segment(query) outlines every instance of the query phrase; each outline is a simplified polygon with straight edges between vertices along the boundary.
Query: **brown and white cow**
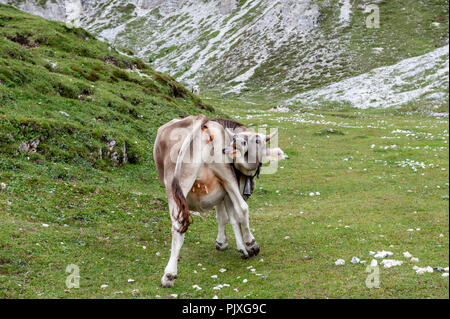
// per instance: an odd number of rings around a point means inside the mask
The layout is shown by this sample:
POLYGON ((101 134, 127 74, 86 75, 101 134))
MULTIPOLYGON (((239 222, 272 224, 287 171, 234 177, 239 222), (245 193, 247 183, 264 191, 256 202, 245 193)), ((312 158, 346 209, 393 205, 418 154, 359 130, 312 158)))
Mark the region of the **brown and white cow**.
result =
POLYGON ((172 287, 177 276, 177 266, 180 250, 183 244, 185 234, 191 222, 190 210, 203 214, 215 207, 218 224, 218 233, 216 244, 217 250, 224 250, 228 248, 228 244, 225 229, 226 224, 230 222, 235 235, 237 248, 243 259, 259 254, 259 248, 249 226, 249 209, 246 199, 251 193, 254 187, 253 177, 258 174, 265 154, 273 154, 270 149, 266 148, 266 144, 277 132, 268 136, 250 131, 242 125, 234 121, 223 119, 210 119, 202 115, 173 120, 159 128, 154 146, 154 158, 157 170, 161 181, 165 187, 172 224, 172 236, 171 255, 160 284, 164 287, 172 287))

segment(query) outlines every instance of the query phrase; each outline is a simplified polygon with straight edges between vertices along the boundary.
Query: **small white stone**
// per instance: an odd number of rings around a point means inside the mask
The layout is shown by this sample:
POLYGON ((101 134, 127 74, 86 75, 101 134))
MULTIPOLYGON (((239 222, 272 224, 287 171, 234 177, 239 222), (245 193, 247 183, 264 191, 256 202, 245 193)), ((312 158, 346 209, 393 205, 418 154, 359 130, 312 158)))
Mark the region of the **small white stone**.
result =
POLYGON ((243 283, 247 283, 249 281, 247 279, 243 279, 243 283))
POLYGON ((2 182, 1 184, 0 182, 0 188, 1 190, 5 190, 6 188, 6 184, 2 182))
POLYGON ((315 194, 314 192, 310 192, 309 195, 310 196, 312 197, 316 195, 315 194))
POLYGON ((339 260, 335 261, 335 265, 339 265, 337 266, 341 265, 344 265, 345 264, 345 260, 341 259, 337 259, 339 260))
POLYGON ((135 282, 135 280, 130 278, 129 280, 128 278, 128 282, 131 283, 131 282, 135 282))
POLYGON ((447 272, 445 273, 444 274, 443 272, 442 277, 449 277, 449 273, 447 272))
POLYGON ((218 271, 222 273, 226 272, 226 269, 222 268, 218 271))
POLYGON ((372 267, 376 267, 378 265, 378 261, 374 259, 371 261, 370 267, 371 266, 372 267))
POLYGON ((197 285, 193 285, 192 288, 198 290, 202 290, 202 288, 201 287, 197 285))
POLYGON ((389 257, 393 255, 393 253, 389 251, 383 251, 385 250, 377 252, 374 256, 374 258, 384 258, 389 257))
POLYGON ((148 248, 146 246, 142 246, 142 249, 146 250, 148 248))
POLYGON ((355 264, 360 263, 360 258, 356 257, 352 257, 351 262, 351 263, 355 264))
POLYGON ((211 278, 215 279, 219 277, 217 275, 213 275, 212 274, 211 278))
POLYGON ((216 295, 211 299, 218 299, 220 298, 216 295))
POLYGON ((178 297, 178 294, 170 294, 171 297, 176 298, 178 297))
POLYGON ((384 259, 380 264, 384 266, 384 268, 389 268, 402 265, 403 263, 403 261, 396 260, 390 259, 384 259))
POLYGON ((413 256, 408 252, 403 252, 403 256, 406 258, 412 258, 413 256))
POLYGON ((42 227, 46 227, 44 228, 49 227, 49 225, 44 223, 43 222, 42 227))
POLYGON ((413 268, 416 272, 417 274, 432 273, 434 272, 433 268, 429 266, 421 268, 422 267, 414 266, 413 268))
POLYGON ((415 257, 413 257, 409 260, 412 262, 419 262, 419 259, 415 257))
POLYGON ((108 287, 108 285, 107 284, 103 284, 99 287, 102 289, 104 289, 108 287))
POLYGON ((285 236, 284 240, 285 239, 286 240, 290 239, 290 236, 285 236))
POLYGON ((160 252, 156 252, 156 256, 160 256, 162 254, 160 252))

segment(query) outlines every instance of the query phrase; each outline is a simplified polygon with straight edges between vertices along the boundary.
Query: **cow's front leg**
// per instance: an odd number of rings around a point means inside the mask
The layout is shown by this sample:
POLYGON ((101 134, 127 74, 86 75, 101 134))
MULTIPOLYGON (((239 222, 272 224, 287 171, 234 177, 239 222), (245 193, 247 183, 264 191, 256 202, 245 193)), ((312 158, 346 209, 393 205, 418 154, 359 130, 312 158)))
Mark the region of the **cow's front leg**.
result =
POLYGON ((249 223, 249 217, 247 214, 247 216, 243 218, 245 219, 243 223, 242 222, 243 239, 246 246, 246 249, 250 256, 257 256, 259 253, 260 249, 255 239, 250 230, 249 223))
MULTIPOLYGON (((241 226, 239 220, 239 212, 236 212, 236 210, 231 200, 228 196, 225 200, 225 205, 230 221, 231 226, 235 235, 237 249, 241 254, 242 259, 246 259, 250 257, 249 253, 248 253, 243 240, 241 226)), ((245 205, 247 205, 246 202, 245 205)))
POLYGON ((257 245, 256 242, 251 234, 248 221, 249 211, 248 205, 242 196, 236 178, 231 169, 224 170, 223 167, 219 167, 214 171, 223 182, 223 186, 227 194, 225 201, 225 205, 230 219, 230 223, 236 236, 237 249, 241 252, 243 258, 247 258, 256 254, 259 253, 259 246, 256 250, 257 245), (247 248, 244 243, 241 225, 243 225, 246 238, 250 244, 247 248))
POLYGON ((217 205, 216 208, 216 216, 218 223, 218 233, 216 241, 216 249, 222 251, 226 250, 228 247, 228 243, 226 235, 226 225, 229 221, 228 214, 226 210, 225 204, 223 201, 217 205))
POLYGON ((230 216, 230 222, 232 226, 235 233, 239 230, 241 240, 245 243, 245 252, 242 257, 246 259, 246 253, 249 257, 254 256, 259 254, 260 249, 255 239, 250 230, 249 223, 249 212, 248 205, 238 191, 237 195, 233 187, 231 187, 232 191, 229 195, 230 204, 227 206, 227 210, 230 216), (229 213, 233 210, 234 214, 229 213), (232 220, 232 216, 234 216, 234 221, 232 220))

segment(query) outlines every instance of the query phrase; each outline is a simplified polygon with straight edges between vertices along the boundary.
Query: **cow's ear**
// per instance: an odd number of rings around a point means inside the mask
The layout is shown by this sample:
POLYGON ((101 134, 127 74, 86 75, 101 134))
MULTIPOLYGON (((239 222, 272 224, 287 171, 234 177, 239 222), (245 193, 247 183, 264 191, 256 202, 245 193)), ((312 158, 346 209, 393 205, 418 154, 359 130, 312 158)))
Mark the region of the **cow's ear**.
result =
POLYGON ((265 157, 268 161, 273 162, 279 161, 288 158, 288 156, 279 148, 267 148, 266 151, 265 157))
POLYGON ((276 134, 277 136, 278 131, 278 127, 272 134, 266 136, 266 142, 273 138, 276 134))
POLYGON ((230 128, 225 128, 225 130, 231 140, 232 140, 235 134, 234 133, 230 128))

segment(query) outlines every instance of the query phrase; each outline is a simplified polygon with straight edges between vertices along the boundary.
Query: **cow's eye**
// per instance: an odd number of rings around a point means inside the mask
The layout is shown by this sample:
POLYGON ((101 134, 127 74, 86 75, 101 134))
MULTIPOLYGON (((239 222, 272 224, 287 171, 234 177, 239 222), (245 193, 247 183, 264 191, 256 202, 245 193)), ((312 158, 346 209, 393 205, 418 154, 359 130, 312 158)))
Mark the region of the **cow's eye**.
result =
POLYGON ((260 140, 258 138, 256 141, 256 144, 260 144, 260 140))

